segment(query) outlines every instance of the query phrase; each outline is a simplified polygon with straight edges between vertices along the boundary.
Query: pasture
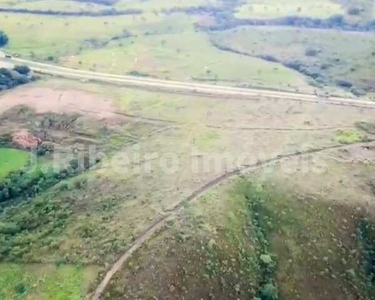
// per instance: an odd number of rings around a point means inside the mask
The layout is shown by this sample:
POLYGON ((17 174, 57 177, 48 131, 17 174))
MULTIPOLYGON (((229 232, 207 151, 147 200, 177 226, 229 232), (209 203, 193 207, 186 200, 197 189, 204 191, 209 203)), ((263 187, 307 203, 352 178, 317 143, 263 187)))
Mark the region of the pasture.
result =
POLYGON ((281 2, 276 0, 258 0, 254 1, 248 0, 246 3, 238 8, 235 16, 239 18, 275 18, 289 16, 291 15, 318 18, 327 18, 336 14, 345 14, 345 11, 339 3, 328 0, 317 0, 319 1, 311 0, 302 1, 294 0, 290 0, 281 2))
POLYGON ((106 10, 142 9, 142 14, 103 17, 71 16, 0 12, 0 28, 10 37, 5 52, 22 58, 80 69, 117 74, 212 84, 273 90, 248 96, 222 97, 210 94, 130 88, 125 86, 42 76, 39 80, 0 94, 0 128, 7 146, 10 137, 21 130, 39 138, 43 147, 33 172, 20 172, 10 179, 9 174, 29 165, 29 152, 0 147, 0 180, 7 184, 0 208, 0 299, 37 300, 86 300, 113 264, 161 219, 168 220, 124 265, 112 279, 101 299, 304 299, 309 300, 335 298, 371 299, 374 289, 373 283, 374 209, 375 119, 372 107, 346 103, 331 103, 328 96, 310 102, 312 97, 280 94, 278 90, 321 94, 326 91, 333 94, 370 99, 374 96, 375 40, 373 33, 279 27, 238 26, 213 30, 196 24, 215 24, 227 20, 295 16, 323 18, 342 13, 351 23, 368 22, 372 17, 369 0, 329 1, 304 1, 288 0, 282 5, 270 0, 236 2, 220 0, 139 0, 99 1, 1 0, 0 7, 69 12, 96 12, 106 10), (362 8, 348 14, 351 6, 362 8), (201 12, 190 8, 202 6, 201 12))
POLYGON ((279 61, 280 64, 294 66, 294 64, 298 64, 304 68, 303 72, 317 78, 320 84, 325 87, 334 91, 340 88, 340 80, 350 82, 349 88, 352 86, 360 90, 364 89, 373 92, 373 83, 372 74, 375 69, 375 36, 371 33, 353 33, 347 32, 301 29, 269 27, 268 28, 260 27, 242 27, 232 30, 219 32, 213 35, 213 39, 217 44, 228 47, 246 53, 251 56, 256 57, 271 57, 279 61))
POLYGON ((27 164, 29 160, 29 153, 25 151, 14 149, 0 148, 0 181, 4 179, 8 174, 14 171, 16 171, 27 165, 27 164))

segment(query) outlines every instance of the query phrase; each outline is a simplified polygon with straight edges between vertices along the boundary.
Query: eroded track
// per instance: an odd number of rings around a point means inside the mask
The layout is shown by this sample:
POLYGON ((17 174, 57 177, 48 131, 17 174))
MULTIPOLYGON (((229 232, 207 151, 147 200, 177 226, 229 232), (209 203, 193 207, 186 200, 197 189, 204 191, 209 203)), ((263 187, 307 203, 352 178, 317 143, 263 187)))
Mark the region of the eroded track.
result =
POLYGON ((180 212, 185 205, 195 200, 224 181, 240 175, 245 174, 266 166, 270 164, 284 161, 284 160, 318 153, 335 149, 345 149, 358 146, 371 144, 375 142, 375 140, 369 140, 369 141, 357 143, 349 145, 343 145, 339 144, 322 148, 314 148, 303 151, 292 152, 272 158, 254 163, 255 164, 244 165, 231 171, 227 172, 208 182, 195 191, 185 199, 170 209, 165 211, 165 214, 149 226, 134 242, 131 246, 112 267, 106 274, 104 278, 97 287, 92 297, 92 300, 99 300, 113 277, 123 266, 124 264, 132 255, 136 251, 146 242, 159 230, 165 225, 167 221, 174 217, 179 212, 180 212))

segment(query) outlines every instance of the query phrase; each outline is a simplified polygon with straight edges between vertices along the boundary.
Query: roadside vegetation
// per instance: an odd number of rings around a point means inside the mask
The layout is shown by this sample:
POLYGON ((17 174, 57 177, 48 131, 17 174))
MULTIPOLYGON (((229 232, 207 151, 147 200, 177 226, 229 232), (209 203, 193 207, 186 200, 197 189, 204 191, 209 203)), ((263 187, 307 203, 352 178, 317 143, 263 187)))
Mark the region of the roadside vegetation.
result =
POLYGON ((20 85, 23 85, 29 83, 34 80, 38 79, 37 78, 31 74, 30 69, 26 66, 17 66, 12 69, 2 68, 0 68, 0 91, 1 91, 14 88, 20 85))
MULTIPOLYGON (((78 68, 111 73, 156 77, 165 79, 190 80, 228 85, 263 87, 286 90, 311 92, 310 84, 316 89, 333 88, 332 92, 351 93, 358 97, 373 93, 371 76, 373 67, 372 44, 371 34, 354 34, 353 32, 375 30, 375 25, 367 14, 372 4, 366 0, 360 1, 334 2, 326 0, 311 1, 301 4, 290 0, 281 7, 274 1, 239 2, 197 0, 187 3, 170 3, 163 0, 153 1, 115 1, 107 3, 87 1, 59 1, 62 16, 55 16, 27 14, 23 21, 19 22, 20 15, 9 13, 2 23, 2 28, 12 37, 6 48, 8 52, 28 58, 78 68), (134 11, 133 15, 115 16, 123 10, 134 11), (97 19, 84 13, 91 14, 109 13, 97 19), (70 38, 62 46, 59 42, 68 33, 70 38), (338 53, 333 51, 332 43, 339 44, 338 53), (361 47, 355 47, 354 39, 361 43, 361 47), (343 30, 338 36, 332 29, 343 30), (29 31, 38 31, 39 35, 34 35, 29 31), (97 27, 97 21, 103 25, 97 27), (318 32, 311 29, 323 29, 318 32), (307 38, 312 34, 314 39, 307 38), (78 14, 68 16, 62 14, 78 14), (294 29, 284 27, 299 27, 294 29)), ((42 8, 53 10, 49 1, 24 2, 19 0, 6 9, 33 10, 37 14, 42 8)))

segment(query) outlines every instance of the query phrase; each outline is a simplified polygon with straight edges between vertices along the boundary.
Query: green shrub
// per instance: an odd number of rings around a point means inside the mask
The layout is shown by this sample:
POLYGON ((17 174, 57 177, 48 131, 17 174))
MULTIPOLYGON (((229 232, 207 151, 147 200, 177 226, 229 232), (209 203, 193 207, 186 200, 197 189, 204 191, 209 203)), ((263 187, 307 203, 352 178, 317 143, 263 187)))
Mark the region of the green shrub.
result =
POLYGON ((278 298, 278 288, 274 285, 270 283, 265 285, 264 285, 262 290, 261 293, 261 299, 264 300, 277 300, 278 298))
POLYGON ((348 10, 348 14, 354 16, 356 16, 360 14, 362 10, 360 9, 362 8, 356 7, 350 7, 348 10))
POLYGON ((0 234, 6 234, 13 235, 19 232, 20 232, 20 227, 17 225, 13 223, 6 223, 0 222, 0 234))
POLYGON ((308 56, 312 56, 312 57, 316 56, 319 52, 317 49, 311 48, 307 48, 305 52, 305 55, 308 56))
POLYGON ((7 35, 2 31, 0 31, 0 47, 2 47, 6 45, 8 43, 9 39, 7 35))
POLYGON ((24 75, 28 75, 30 72, 31 71, 29 67, 24 65, 20 65, 22 66, 15 66, 14 69, 16 71, 20 74, 24 75))

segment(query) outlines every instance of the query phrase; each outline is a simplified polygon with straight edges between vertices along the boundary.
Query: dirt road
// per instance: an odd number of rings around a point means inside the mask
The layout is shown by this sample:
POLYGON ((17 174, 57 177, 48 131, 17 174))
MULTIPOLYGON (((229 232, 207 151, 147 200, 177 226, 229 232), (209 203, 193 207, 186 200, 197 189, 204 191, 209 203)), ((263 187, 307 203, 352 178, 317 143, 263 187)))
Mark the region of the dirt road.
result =
MULTIPOLYGON (((34 72, 55 76, 74 79, 119 84, 137 88, 159 90, 164 92, 175 93, 198 94, 218 98, 232 98, 251 99, 270 98, 284 100, 354 107, 359 107, 369 109, 375 109, 375 102, 365 101, 346 98, 332 97, 323 99, 315 95, 267 90, 247 89, 223 86, 164 80, 131 76, 126 76, 79 70, 30 61, 17 58, 2 58, 0 53, 0 62, 4 63, 28 65, 34 72)), ((301 152, 290 153, 286 154, 250 165, 245 165, 237 169, 224 173, 215 179, 208 182, 194 192, 186 199, 165 212, 163 216, 150 225, 134 242, 131 246, 112 267, 106 274, 103 280, 97 287, 92 297, 93 300, 99 300, 112 278, 122 267, 135 251, 137 251, 153 234, 164 226, 166 222, 182 209, 186 203, 193 201, 222 182, 238 175, 249 172, 275 162, 281 162, 286 159, 325 151, 333 149, 353 147, 357 145, 339 145, 322 148, 312 149, 301 152)), ((261 128, 243 128, 243 130, 258 130, 261 128)), ((291 130, 288 128, 280 128, 280 130, 291 130)))
POLYGON ((188 197, 170 209, 166 211, 164 215, 158 219, 145 230, 134 242, 131 246, 112 267, 106 274, 104 278, 96 288, 91 299, 94 300, 100 300, 103 293, 114 275, 121 269, 124 264, 132 255, 136 251, 156 233, 159 230, 164 227, 167 221, 174 217, 186 204, 195 200, 222 182, 239 175, 248 173, 276 162, 281 162, 287 159, 313 154, 335 149, 346 149, 352 147, 356 147, 360 145, 367 145, 375 142, 375 140, 369 140, 371 141, 356 143, 357 144, 345 145, 340 144, 322 148, 317 148, 309 149, 305 151, 301 151, 289 153, 272 158, 249 165, 245 165, 241 167, 225 173, 208 182, 195 191, 188 197))
POLYGON ((29 66, 31 70, 37 73, 73 79, 78 79, 84 81, 93 81, 117 84, 132 87, 155 90, 173 93, 197 94, 219 98, 247 98, 258 99, 264 97, 269 97, 275 99, 303 102, 319 103, 329 105, 349 106, 375 109, 375 102, 336 97, 324 98, 311 94, 307 94, 260 89, 248 89, 225 86, 173 81, 142 77, 122 75, 118 75, 96 72, 68 68, 16 58, 7 58, 0 54, 0 62, 4 64, 11 64, 15 65, 20 64, 29 66))

